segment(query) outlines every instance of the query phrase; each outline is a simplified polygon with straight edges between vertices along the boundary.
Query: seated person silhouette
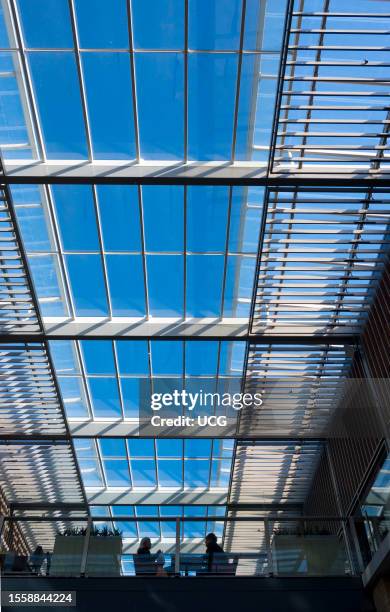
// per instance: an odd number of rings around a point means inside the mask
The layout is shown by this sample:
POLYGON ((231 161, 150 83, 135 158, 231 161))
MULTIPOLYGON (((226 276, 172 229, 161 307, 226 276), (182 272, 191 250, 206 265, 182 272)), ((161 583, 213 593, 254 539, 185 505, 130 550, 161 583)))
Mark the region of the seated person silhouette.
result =
POLYGON ((155 575, 157 570, 157 566, 155 560, 156 555, 151 554, 151 541, 149 537, 144 537, 141 541, 137 553, 133 556, 135 571, 136 575, 155 575))
POLYGON ((207 534, 205 539, 206 549, 206 553, 207 573, 216 574, 227 574, 231 573, 229 562, 228 558, 223 549, 217 542, 217 537, 213 532, 207 534))

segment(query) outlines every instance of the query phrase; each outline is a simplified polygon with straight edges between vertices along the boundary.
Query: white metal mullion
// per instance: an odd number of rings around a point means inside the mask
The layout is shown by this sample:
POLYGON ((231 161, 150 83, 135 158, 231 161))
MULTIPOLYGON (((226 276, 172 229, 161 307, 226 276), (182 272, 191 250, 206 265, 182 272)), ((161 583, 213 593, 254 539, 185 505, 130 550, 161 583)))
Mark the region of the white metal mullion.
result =
POLYGON ((183 188, 183 252, 183 318, 185 321, 187 314, 187 206, 188 188, 186 184, 183 188))
POLYGON ((96 184, 92 185, 93 199, 93 203, 98 236, 99 245, 100 251, 100 256, 103 272, 105 290, 109 313, 109 317, 111 320, 113 316, 112 311, 112 305, 110 289, 109 284, 108 273, 104 249, 102 233, 100 214, 96 184))
POLYGON ((238 56, 237 74, 236 81, 235 104, 233 122, 232 136, 231 157, 231 163, 234 163, 235 159, 235 154, 237 134, 238 117, 239 111, 240 91, 241 77, 242 67, 244 39, 245 27, 246 5, 246 0, 242 0, 241 24, 240 29, 240 34, 238 56))
POLYGON ((136 81, 135 58, 134 51, 133 34, 132 19, 131 0, 127 0, 126 4, 127 12, 127 20, 129 43, 129 49, 132 93, 132 100, 134 124, 135 145, 137 162, 140 162, 140 141, 139 134, 138 111, 136 81))
POLYGON ((90 420, 94 421, 94 415, 92 407, 92 402, 89 388, 86 375, 83 358, 81 353, 79 341, 74 339, 74 344, 79 362, 81 377, 87 402, 87 408, 88 406, 90 420))
MULTIPOLYGON (((229 246, 230 235, 231 215, 232 208, 233 188, 232 186, 229 187, 228 204, 227 222, 226 235, 224 257, 223 279, 221 295, 220 312, 219 320, 222 320, 224 313, 224 304, 226 285, 227 270, 228 266, 229 246)), ((238 280, 239 278, 239 272, 238 274, 238 280)), ((240 255, 237 256, 240 257, 240 255)))
POLYGON ((82 64, 80 50, 75 11, 74 0, 68 0, 71 23, 77 70, 80 90, 82 109, 84 120, 87 141, 88 155, 88 159, 91 163, 93 159, 93 151, 91 131, 88 113, 86 91, 82 64))
MULTIPOLYGON (((119 372, 117 352, 116 347, 116 342, 111 340, 114 359, 115 371, 115 375, 116 377, 119 396, 121 412, 122 420, 123 422, 125 418, 124 403, 122 389, 119 372)), ((126 447, 126 443, 125 441, 125 445, 126 447)))
POLYGON ((48 229, 52 229, 52 235, 50 237, 54 243, 56 253, 56 257, 58 257, 60 263, 61 279, 66 298, 68 310, 69 310, 72 320, 75 320, 75 306, 71 289, 70 290, 71 285, 66 264, 65 259, 59 227, 59 223, 57 217, 52 195, 52 188, 48 185, 44 185, 44 194, 46 199, 47 207, 51 225, 48 229))
POLYGON ((150 314, 149 299, 148 282, 147 265, 145 251, 145 230, 143 210, 143 206, 142 189, 141 185, 137 185, 138 198, 139 216, 140 220, 141 242, 142 263, 143 267, 144 285, 145 306, 146 314, 146 319, 149 319, 150 314))
POLYGON ((184 0, 184 144, 183 159, 184 163, 188 163, 188 39, 189 17, 189 0, 184 0))

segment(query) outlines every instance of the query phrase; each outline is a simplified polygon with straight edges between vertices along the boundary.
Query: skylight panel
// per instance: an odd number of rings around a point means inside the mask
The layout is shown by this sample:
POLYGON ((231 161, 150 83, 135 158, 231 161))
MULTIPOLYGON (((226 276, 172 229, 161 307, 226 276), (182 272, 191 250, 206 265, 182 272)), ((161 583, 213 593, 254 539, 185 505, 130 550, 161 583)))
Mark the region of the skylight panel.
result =
POLYGON ((26 48, 73 48, 73 42, 71 25, 69 8, 69 4, 67 0, 35 0, 32 2, 29 0, 17 0, 20 15, 26 48))
POLYGON ((167 340, 163 342, 151 340, 151 368, 153 376, 173 376, 182 374, 183 370, 183 343, 179 341, 171 341, 167 340))
POLYGON ((88 379, 88 385, 90 393, 93 412, 96 418, 121 418, 121 409, 117 382, 115 378, 103 377, 96 378, 90 377, 88 379))
POLYGON ((187 289, 186 296, 187 316, 192 317, 221 317, 221 298, 223 283, 224 261, 224 257, 220 255, 188 255, 186 259, 187 273, 187 289))
POLYGON ((158 317, 179 317, 183 316, 184 297, 184 257, 181 255, 147 255, 148 290, 149 306, 151 316, 158 317))
POLYGON ((131 0, 134 47, 140 49, 182 49, 184 45, 184 2, 181 0, 160 0, 157 3, 152 0, 131 0))
POLYGON ((157 460, 158 477, 159 487, 164 488, 180 488, 182 485, 182 472, 183 474, 182 460, 169 459, 157 460))
POLYGON ((112 316, 125 317, 140 317, 145 316, 146 312, 144 281, 144 275, 142 257, 139 255, 106 255, 107 274, 111 304, 112 316))
POLYGON ((35 289, 43 316, 62 316, 66 314, 66 310, 59 284, 58 279, 57 258, 50 255, 35 255, 30 257, 29 262, 35 289))
POLYGON ((84 419, 90 417, 83 385, 81 379, 77 377, 64 377, 57 374, 57 378, 61 392, 61 395, 63 400, 67 418, 84 419))
POLYGON ((141 237, 139 207, 137 187, 125 185, 99 185, 96 189, 102 234, 103 245, 106 251, 111 252, 136 251, 141 252, 141 237))
POLYGON ((189 0, 189 48, 199 50, 237 50, 239 46, 242 8, 242 0, 235 2, 228 0, 215 0, 212 3, 207 0, 189 0))
POLYGON ((209 483, 209 474, 210 472, 209 461, 200 459, 199 460, 193 459, 185 459, 184 464, 184 486, 191 488, 203 487, 207 487, 209 483))
POLYGON ((75 342, 68 340, 63 340, 59 341, 50 341, 49 344, 51 356, 55 370, 58 375, 64 374, 68 375, 73 374, 79 374, 79 366, 75 350, 75 342))
POLYGON ((142 200, 143 216, 145 232, 145 247, 147 252, 182 252, 184 247, 184 187, 180 186, 159 185, 153 186, 144 185, 142 188, 142 200))
POLYGON ((187 216, 186 220, 187 234, 187 250, 195 252, 218 252, 225 251, 226 245, 226 232, 228 219, 229 205, 229 195, 230 191, 228 187, 212 186, 189 186, 187 190, 187 216))
POLYGON ((185 343, 185 372, 187 376, 214 376, 217 374, 218 366, 218 353, 219 347, 218 342, 213 341, 191 342, 190 341, 185 343))
POLYGON ((134 119, 132 109, 132 92, 130 62, 129 56, 124 53, 89 53, 82 53, 82 62, 86 93, 88 116, 91 134, 93 154, 95 159, 136 159, 136 148, 134 126, 134 119))
POLYGON ((116 344, 116 350, 117 354, 119 371, 121 375, 127 375, 144 376, 149 375, 148 350, 148 345, 146 341, 118 341, 116 344))
POLYGON ((237 56, 229 54, 191 54, 188 59, 188 76, 189 80, 188 91, 188 151, 189 159, 206 161, 215 160, 229 160, 231 156, 236 89, 237 75, 237 56))
POLYGON ((108 316, 108 307, 101 259, 99 255, 67 255, 65 259, 68 271, 75 309, 76 316, 108 316))
POLYGON ((93 195, 91 187, 86 185, 53 185, 51 188, 52 195, 59 226, 64 251, 74 251, 78 252, 99 251, 99 244, 93 195))
POLYGON ((18 54, 14 52, 2 52, 0 55, 0 101, 1 105, 0 122, 0 141, 3 157, 6 159, 30 159, 35 157, 35 143, 31 127, 25 116, 24 109, 25 109, 24 102, 19 90, 20 78, 20 58, 18 54))
POLYGON ((33 84, 38 106, 41 125, 45 141, 46 152, 48 159, 88 159, 88 151, 83 113, 75 58, 73 53, 63 52, 58 53, 32 52, 29 55, 29 63, 32 75, 33 84))
POLYGON ((229 255, 227 259, 227 263, 224 300, 224 308, 223 313, 225 317, 238 317, 244 318, 249 317, 253 286, 253 280, 256 263, 255 257, 229 255))
POLYGON ((79 38, 80 48, 129 49, 128 29, 127 25, 128 19, 126 4, 126 0, 110 0, 110 3, 103 0, 94 0, 93 5, 87 0, 71 0, 74 2, 79 38))
POLYGON ((151 160, 178 160, 183 158, 184 134, 184 77, 183 54, 169 53, 137 53, 135 59, 136 73, 140 152, 141 158, 151 160))
MULTIPOLYGON (((148 381, 142 380, 138 378, 120 378, 120 383, 125 419, 139 419, 139 407, 141 404, 141 399, 148 388, 148 381)), ((149 386, 149 390, 151 394, 151 389, 149 386)))
POLYGON ((85 341, 80 341, 83 356, 85 372, 92 375, 99 374, 115 374, 115 367, 112 342, 107 340, 89 340, 85 341))

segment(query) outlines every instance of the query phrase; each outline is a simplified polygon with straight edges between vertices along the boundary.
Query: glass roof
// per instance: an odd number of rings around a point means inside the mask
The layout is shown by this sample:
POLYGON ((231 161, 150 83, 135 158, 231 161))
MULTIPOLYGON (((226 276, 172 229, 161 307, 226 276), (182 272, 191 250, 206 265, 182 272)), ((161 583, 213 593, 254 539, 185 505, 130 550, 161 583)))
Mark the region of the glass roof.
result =
POLYGON ((145 498, 145 491, 169 491, 181 490, 188 491, 192 489, 215 490, 227 493, 230 476, 233 447, 233 440, 189 439, 184 440, 176 439, 150 439, 132 438, 127 440, 115 438, 105 438, 97 441, 92 439, 75 439, 75 447, 82 476, 87 495, 91 502, 96 499, 111 498, 126 504, 126 492, 133 491, 134 497, 138 495, 140 500, 145 498), (96 495, 100 490, 105 490, 106 494, 96 495))
POLYGON ((92 20, 90 5, 82 0, 38 0, 32 4, 29 0, 17 0, 14 13, 3 3, 0 24, 0 60, 3 66, 0 81, 0 98, 5 100, 3 120, 6 127, 0 147, 6 160, 109 160, 226 160, 267 159, 286 0, 246 1, 217 0, 211 3, 205 0, 189 0, 186 19, 183 0, 162 0, 158 3, 144 0, 113 0, 108 4, 99 0, 94 3, 92 20))
POLYGON ((104 421, 106 425, 111 422, 138 420, 142 403, 142 385, 147 381, 156 383, 160 379, 165 382, 168 377, 175 379, 198 378, 215 380, 242 377, 244 365, 245 342, 213 341, 191 342, 162 340, 134 341, 126 339, 114 342, 110 340, 50 341, 50 347, 55 370, 69 421, 104 421))
POLYGON ((217 186, 115 186, 59 185, 49 187, 16 185, 12 187, 12 194, 43 318, 57 317, 69 320, 86 317, 117 318, 216 318, 248 320, 249 315, 264 189, 217 186))
MULTIPOLYGON (((378 0, 356 0, 353 15, 348 0, 214 0, 96 0, 93 4, 82 0, 17 0, 0 2, 0 155, 5 177, 15 183, 14 168, 37 173, 35 182, 2 187, 0 195, 0 283, 3 333, 41 332, 42 343, 23 342, 0 346, 3 430, 15 440, 1 446, 0 484, 11 501, 88 503, 98 521, 124 529, 126 545, 122 572, 132 572, 131 553, 142 535, 170 544, 173 523, 157 520, 167 516, 201 516, 204 521, 184 526, 183 540, 198 541, 209 528, 222 535, 223 523, 210 524, 209 517, 235 511, 228 504, 303 504, 324 445, 318 439, 330 422, 335 407, 336 383, 349 375, 356 337, 362 332, 388 259, 389 230, 388 187, 326 184, 303 185, 301 173, 333 171, 333 178, 369 170, 372 176, 388 162, 389 31, 385 29, 387 4, 378 0), (243 410, 234 433, 228 439, 192 438, 161 439, 142 437, 140 384, 156 385, 167 376, 186 382, 190 378, 243 381, 244 388, 265 393, 266 402, 260 411, 243 410), (165 184, 142 184, 142 167, 150 168, 149 182, 161 179, 158 161, 163 168, 203 167, 204 174, 183 174, 185 185, 169 184, 170 172, 163 176, 165 184), (234 173, 239 167, 253 168, 247 183, 257 181, 259 169, 271 186, 238 186, 234 173), (203 184, 213 166, 228 172, 216 185, 203 184), (118 524, 122 516, 155 516, 156 522, 118 524), (64 436, 57 442, 32 439, 39 434, 64 436), (195 340, 201 324, 212 339, 195 340), (334 335, 350 338, 335 345, 334 335), (286 174, 297 182, 286 187, 286 174), (135 175, 112 174, 112 168, 135 175), (285 22, 289 28, 282 49, 285 22), (98 175, 100 184, 86 184, 98 175), (73 184, 66 173, 72 165, 73 184)), ((231 529, 234 550, 249 530, 231 529)))

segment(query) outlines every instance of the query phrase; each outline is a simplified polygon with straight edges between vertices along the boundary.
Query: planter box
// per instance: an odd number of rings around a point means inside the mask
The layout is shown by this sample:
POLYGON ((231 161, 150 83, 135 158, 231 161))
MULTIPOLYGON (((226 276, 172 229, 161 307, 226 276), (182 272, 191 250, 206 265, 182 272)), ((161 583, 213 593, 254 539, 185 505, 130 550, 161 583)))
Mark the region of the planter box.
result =
POLYGON ((323 576, 340 575, 345 575, 346 571, 346 554, 344 544, 334 535, 309 535, 305 536, 287 535, 275 535, 272 543, 274 563, 276 570, 278 574, 293 574, 323 576))
MULTIPOLYGON (((91 576, 119 576, 121 565, 122 541, 121 536, 110 536, 106 537, 96 536, 90 536, 86 570, 86 575, 91 576)), ((79 576, 82 558, 85 542, 85 536, 67 536, 57 535, 55 541, 50 570, 50 575, 55 576, 79 576)))

